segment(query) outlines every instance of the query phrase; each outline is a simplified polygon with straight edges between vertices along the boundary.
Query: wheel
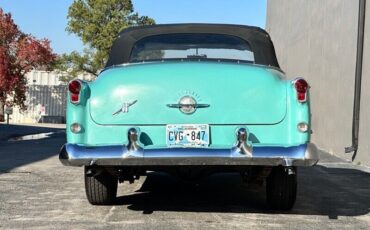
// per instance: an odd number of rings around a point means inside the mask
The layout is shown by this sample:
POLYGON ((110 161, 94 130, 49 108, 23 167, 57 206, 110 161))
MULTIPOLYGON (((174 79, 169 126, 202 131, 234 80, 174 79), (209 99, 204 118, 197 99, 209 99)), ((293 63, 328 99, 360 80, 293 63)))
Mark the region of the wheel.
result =
POLYGON ((84 178, 85 176, 85 189, 87 198, 89 202, 94 205, 107 205, 111 204, 115 201, 117 193, 117 189, 118 181, 116 177, 110 174, 106 170, 101 170, 99 174, 95 175, 96 176, 87 175, 87 169, 89 168, 85 167, 84 178))
POLYGON ((283 210, 289 210, 293 207, 296 200, 297 186, 297 181, 296 168, 289 168, 278 166, 273 168, 270 174, 266 180, 266 196, 267 202, 270 207, 274 209, 283 210))

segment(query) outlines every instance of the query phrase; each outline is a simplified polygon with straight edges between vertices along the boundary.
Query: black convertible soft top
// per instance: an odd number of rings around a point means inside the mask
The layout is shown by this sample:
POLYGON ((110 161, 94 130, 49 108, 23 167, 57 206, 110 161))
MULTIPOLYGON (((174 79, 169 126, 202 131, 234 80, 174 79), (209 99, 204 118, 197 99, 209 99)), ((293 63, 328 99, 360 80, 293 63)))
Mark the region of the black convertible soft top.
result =
POLYGON ((240 38, 248 42, 254 54, 255 65, 256 64, 271 66, 279 68, 279 65, 276 56, 273 44, 267 32, 259 27, 241 25, 219 24, 163 24, 159 25, 141 26, 127 28, 122 31, 114 42, 105 68, 122 64, 129 62, 132 49, 136 42, 146 37, 151 36, 165 34, 197 33, 216 34, 221 34, 235 36, 240 38))

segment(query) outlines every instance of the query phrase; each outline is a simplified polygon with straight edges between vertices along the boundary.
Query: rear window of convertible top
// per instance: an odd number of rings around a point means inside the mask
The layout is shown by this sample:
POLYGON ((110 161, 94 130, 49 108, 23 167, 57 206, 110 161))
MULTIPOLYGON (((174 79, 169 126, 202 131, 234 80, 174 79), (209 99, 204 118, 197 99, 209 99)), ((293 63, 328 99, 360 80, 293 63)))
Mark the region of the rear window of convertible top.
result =
POLYGON ((130 57, 130 62, 138 62, 172 59, 203 59, 226 60, 234 60, 254 63, 254 55, 248 42, 238 37, 228 35, 220 34, 185 33, 183 34, 166 34, 150 36, 144 38, 138 41, 133 47, 130 57))

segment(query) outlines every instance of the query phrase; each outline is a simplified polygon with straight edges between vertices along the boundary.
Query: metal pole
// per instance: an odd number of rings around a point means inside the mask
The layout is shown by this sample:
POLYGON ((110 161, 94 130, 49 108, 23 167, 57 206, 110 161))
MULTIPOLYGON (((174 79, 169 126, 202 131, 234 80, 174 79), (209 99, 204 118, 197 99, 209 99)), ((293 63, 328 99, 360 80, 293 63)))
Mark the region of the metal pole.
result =
POLYGON ((352 130, 352 146, 344 148, 346 153, 354 152, 352 157, 352 161, 354 160, 357 154, 358 146, 359 133, 360 115, 360 111, 361 89, 362 72, 363 56, 364 34, 365 28, 365 24, 366 4, 366 0, 359 0, 359 10, 358 25, 357 48, 356 63, 355 78, 354 101, 353 111, 352 130))

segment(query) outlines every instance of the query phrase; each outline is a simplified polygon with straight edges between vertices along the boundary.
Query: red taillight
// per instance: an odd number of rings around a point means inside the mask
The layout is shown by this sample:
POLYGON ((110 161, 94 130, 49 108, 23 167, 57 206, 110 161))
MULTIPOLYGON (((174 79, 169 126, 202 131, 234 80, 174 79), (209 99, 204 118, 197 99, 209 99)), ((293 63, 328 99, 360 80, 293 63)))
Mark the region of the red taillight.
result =
POLYGON ((82 86, 80 81, 78 80, 74 80, 69 83, 68 88, 70 92, 70 99, 72 103, 78 103, 79 101, 79 97, 82 86))
POLYGON ((79 93, 81 89, 81 85, 80 81, 76 80, 74 80, 70 82, 68 86, 69 90, 72 94, 79 94, 79 93))
POLYGON ((294 82, 295 88, 297 92, 297 100, 300 102, 305 102, 307 99, 308 84, 306 80, 299 78, 301 79, 298 79, 294 82))

